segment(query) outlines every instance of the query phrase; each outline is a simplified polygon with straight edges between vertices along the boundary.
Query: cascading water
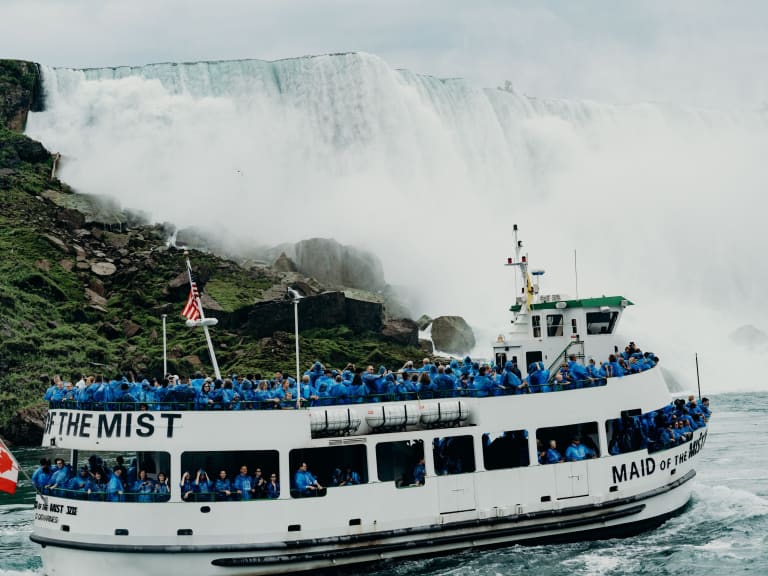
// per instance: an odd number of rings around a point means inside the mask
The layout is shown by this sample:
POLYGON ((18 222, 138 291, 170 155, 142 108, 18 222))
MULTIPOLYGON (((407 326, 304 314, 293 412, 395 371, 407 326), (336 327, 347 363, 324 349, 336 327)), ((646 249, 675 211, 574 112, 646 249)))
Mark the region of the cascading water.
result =
POLYGON ((415 314, 462 313, 480 332, 481 352, 488 354, 487 341, 509 325, 504 311, 513 299, 511 272, 500 264, 512 253, 512 223, 519 223, 534 266, 545 266, 544 291, 574 294, 573 251, 578 250, 580 295, 623 294, 643 306, 627 314, 623 331, 663 355, 662 362, 691 384, 694 350, 699 350, 710 388, 748 388, 756 355, 733 347, 727 334, 747 323, 768 331, 768 309, 759 290, 768 283, 768 263, 760 257, 763 196, 761 184, 767 180, 768 126, 764 115, 697 110, 649 104, 619 106, 538 98, 392 69, 379 58, 365 54, 341 54, 268 62, 255 60, 82 70, 44 68, 46 111, 30 115, 27 133, 65 156, 60 177, 82 192, 112 195, 126 207, 146 211, 154 219, 214 231, 236 248, 323 236, 369 248, 381 257, 390 283, 413 287, 415 314))

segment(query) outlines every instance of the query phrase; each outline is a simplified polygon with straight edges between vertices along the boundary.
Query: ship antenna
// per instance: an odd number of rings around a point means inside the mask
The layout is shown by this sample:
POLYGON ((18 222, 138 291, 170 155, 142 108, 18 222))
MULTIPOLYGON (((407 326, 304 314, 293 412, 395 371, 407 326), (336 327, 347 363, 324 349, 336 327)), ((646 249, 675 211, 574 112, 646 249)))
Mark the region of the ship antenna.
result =
POLYGON ((578 277, 577 256, 577 251, 578 250, 574 249, 574 263, 575 285, 575 294, 577 300, 578 298, 578 277))
MULTIPOLYGON (((195 300, 200 317, 198 321, 188 320, 187 325, 191 327, 202 326, 203 328, 211 360, 216 378, 221 380, 221 375, 215 354, 211 338, 207 327, 218 324, 218 320, 214 318, 206 318, 204 312, 199 292, 196 291, 195 300)), ((191 290, 195 285, 193 281, 191 265, 189 258, 189 253, 185 251, 185 257, 191 290)))
MULTIPOLYGON (((513 226, 513 232, 515 244, 515 261, 511 258, 507 258, 507 266, 518 266, 522 279, 525 294, 524 303, 521 307, 519 313, 520 314, 529 312, 533 303, 533 297, 534 291, 528 271, 528 267, 527 256, 521 256, 522 241, 518 240, 518 227, 516 223, 513 226)), ((515 281, 515 291, 517 290, 515 281)))
POLYGON ((695 357, 696 369, 697 379, 698 393, 699 403, 701 403, 701 390, 700 381, 699 368, 698 357, 698 353, 695 353, 695 357))

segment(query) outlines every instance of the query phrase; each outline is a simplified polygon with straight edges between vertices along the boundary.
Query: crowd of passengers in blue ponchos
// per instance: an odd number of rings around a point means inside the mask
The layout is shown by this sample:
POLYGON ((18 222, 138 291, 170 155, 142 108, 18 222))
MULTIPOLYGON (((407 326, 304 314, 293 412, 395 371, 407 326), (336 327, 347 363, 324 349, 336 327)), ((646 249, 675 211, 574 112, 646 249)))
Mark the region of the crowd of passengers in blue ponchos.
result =
MULTIPOLYGON (((115 466, 107 466, 99 455, 92 455, 86 465, 81 466, 75 475, 71 466, 61 458, 56 458, 53 467, 49 459, 43 458, 32 476, 32 482, 37 491, 42 494, 81 500, 116 502, 168 502, 170 494, 169 479, 163 471, 152 477, 145 469, 139 468, 135 458, 127 469, 122 456, 117 456, 115 466)), ((276 472, 263 476, 261 467, 257 466, 254 473, 250 474, 246 465, 242 465, 234 478, 230 479, 225 469, 220 470, 216 478, 211 478, 205 469, 200 468, 194 475, 187 471, 182 474, 179 484, 182 500, 188 502, 223 501, 246 501, 256 499, 277 499, 280 495, 280 483, 276 472)), ((303 461, 293 476, 291 486, 293 496, 298 497, 324 494, 325 489, 303 461)), ((334 468, 328 483, 334 488, 361 484, 361 476, 348 465, 334 468)))
MULTIPOLYGON (((638 415, 625 415, 612 421, 612 432, 608 448, 610 456, 646 449, 651 452, 667 449, 684 443, 692 439, 695 430, 706 427, 711 414, 708 397, 702 398, 700 405, 691 394, 686 401, 681 398, 657 410, 638 415)), ((548 446, 538 445, 538 460, 540 464, 550 464, 594 458, 597 454, 594 446, 583 443, 581 436, 575 436, 563 454, 554 439, 549 441, 548 446)))
POLYGON ((608 378, 644 371, 658 364, 658 357, 648 352, 643 353, 632 342, 621 354, 613 355, 600 365, 591 358, 586 366, 572 356, 552 375, 542 362, 530 363, 525 378, 515 362, 507 361, 503 367, 474 361, 468 356, 462 361, 454 359, 446 366, 425 357, 420 368, 409 361, 400 370, 392 371, 383 366, 376 370, 370 365, 365 369, 349 364, 342 370, 332 370, 317 362, 303 374, 297 388, 296 379, 278 372, 270 379, 256 373, 222 379, 207 378, 198 373, 192 378, 169 375, 162 379, 120 374, 109 381, 100 375, 72 378, 77 382, 66 382, 56 375, 51 383, 44 377, 46 389, 44 399, 54 407, 100 410, 186 410, 230 410, 296 407, 299 390, 301 406, 320 406, 401 400, 468 396, 480 397, 547 392, 603 385, 608 378))
POLYGON ((100 457, 94 455, 89 458, 88 464, 79 467, 77 473, 61 458, 56 458, 52 467, 50 460, 43 458, 32 476, 32 482, 36 490, 42 494, 84 500, 118 502, 132 501, 137 502, 166 502, 170 496, 170 489, 167 475, 163 472, 158 473, 152 479, 145 469, 138 469, 135 458, 127 469, 121 456, 117 456, 116 463, 113 467, 106 466, 100 457))

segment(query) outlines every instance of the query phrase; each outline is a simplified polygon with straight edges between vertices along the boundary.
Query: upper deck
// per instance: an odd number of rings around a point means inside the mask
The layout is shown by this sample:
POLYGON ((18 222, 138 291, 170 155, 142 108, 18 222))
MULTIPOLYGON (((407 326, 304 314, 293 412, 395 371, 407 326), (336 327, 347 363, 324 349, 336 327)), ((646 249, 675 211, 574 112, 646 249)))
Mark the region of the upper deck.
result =
POLYGON ((146 410, 127 410, 117 404, 86 408, 64 403, 51 407, 46 418, 43 445, 77 449, 120 449, 130 446, 136 449, 157 449, 160 444, 185 450, 192 446, 209 449, 279 445, 292 446, 310 445, 317 441, 328 442, 327 437, 401 433, 478 426, 488 431, 504 431, 513 425, 534 428, 574 422, 607 420, 619 417, 622 411, 652 411, 669 402, 669 393, 659 369, 651 368, 645 371, 621 377, 590 380, 571 387, 556 386, 554 391, 517 394, 500 388, 498 395, 480 396, 476 393, 421 396, 354 403, 323 404, 323 398, 297 410, 293 403, 281 408, 264 409, 244 403, 236 408, 222 406, 199 410, 199 405, 157 404, 146 410))

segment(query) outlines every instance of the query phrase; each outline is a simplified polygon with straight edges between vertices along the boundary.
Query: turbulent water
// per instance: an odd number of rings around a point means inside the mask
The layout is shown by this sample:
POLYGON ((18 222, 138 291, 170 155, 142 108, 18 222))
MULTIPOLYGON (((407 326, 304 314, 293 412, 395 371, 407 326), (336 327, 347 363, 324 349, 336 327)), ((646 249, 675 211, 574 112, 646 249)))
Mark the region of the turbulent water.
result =
MULTIPOLYGON (((483 575, 492 574, 507 576, 529 574, 548 576, 721 574, 732 575, 768 573, 768 454, 763 448, 768 429, 768 393, 747 394, 723 394, 711 396, 715 417, 711 424, 706 448, 698 462, 692 502, 685 513, 670 520, 659 528, 629 539, 562 545, 525 547, 516 546, 488 551, 474 551, 443 558, 382 564, 367 572, 373 576, 393 576, 483 575)), ((0 576, 43 573, 36 546, 30 542, 33 494, 26 482, 15 497, 0 494, 0 576)), ((41 453, 37 448, 18 452, 23 464, 31 469, 41 453)))
POLYGON ((694 351, 700 352, 715 385, 723 390, 754 388, 748 367, 734 378, 734 369, 753 365, 756 352, 735 348, 727 335, 746 323, 768 331, 768 310, 760 288, 768 283, 768 260, 759 256, 766 243, 754 233, 763 228, 764 182, 768 180, 768 125, 765 114, 742 111, 716 111, 657 104, 617 105, 538 98, 495 88, 481 88, 459 79, 441 79, 392 68, 375 55, 339 54, 269 62, 253 60, 79 70, 43 68, 47 111, 30 115, 27 132, 64 156, 60 177, 83 192, 106 194, 154 219, 205 228, 240 249, 322 235, 371 249, 382 258, 389 282, 410 288, 414 315, 463 314, 480 333, 481 354, 508 322, 504 312, 514 298, 512 272, 500 265, 513 253, 511 225, 519 223, 534 267, 546 267, 545 291, 575 295, 574 249, 577 253, 579 295, 622 294, 643 305, 642 316, 628 315, 635 340, 665 355, 665 363, 690 385, 694 351), (731 363, 717 361, 726 349, 731 363))

